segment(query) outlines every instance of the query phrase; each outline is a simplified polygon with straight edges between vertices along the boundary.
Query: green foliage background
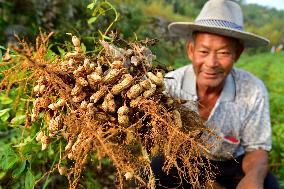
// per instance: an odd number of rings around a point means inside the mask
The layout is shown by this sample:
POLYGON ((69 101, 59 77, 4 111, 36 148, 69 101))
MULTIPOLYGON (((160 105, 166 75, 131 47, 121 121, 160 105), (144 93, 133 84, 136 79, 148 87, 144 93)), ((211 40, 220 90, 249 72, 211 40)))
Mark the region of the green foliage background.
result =
MULTIPOLYGON (((135 1, 131 0, 113 0, 107 1, 83 0, 79 1, 65 0, 0 0, 0 62, 9 45, 16 42, 13 36, 14 32, 34 44, 36 35, 41 31, 54 31, 55 35, 52 39, 49 50, 49 56, 61 55, 70 49, 70 37, 64 33, 71 33, 80 37, 86 52, 91 54, 97 51, 95 44, 110 25, 120 38, 125 40, 158 39, 159 43, 151 48, 157 56, 157 63, 162 63, 177 68, 189 63, 184 51, 185 41, 169 35, 167 25, 172 21, 193 21, 206 0, 148 0, 135 1), (101 6, 94 6, 101 2, 101 6)), ((33 188, 38 178, 45 177, 41 183, 37 183, 36 188, 53 188, 56 184, 56 188, 66 188, 66 180, 56 174, 42 174, 53 168, 54 162, 58 161, 58 156, 63 144, 53 143, 58 148, 50 148, 46 151, 40 151, 40 145, 34 141, 39 124, 27 130, 23 126, 25 121, 24 102, 29 99, 23 94, 19 97, 17 91, 22 90, 20 86, 8 94, 3 91, 0 96, 0 188, 33 188)), ((255 5, 245 5, 242 1, 238 1, 243 6, 246 30, 265 36, 271 40, 270 46, 266 48, 252 49, 247 50, 236 65, 255 74, 265 82, 270 94, 270 103, 271 119, 273 127, 273 149, 270 153, 270 163, 271 167, 279 179, 280 183, 284 188, 284 95, 284 52, 270 53, 270 48, 284 43, 284 26, 282 21, 284 17, 284 12, 255 5)), ((89 165, 86 173, 83 177, 81 186, 87 188, 103 188, 104 186, 113 187, 114 179, 109 163, 107 159, 102 165, 98 162, 89 165), (103 173, 94 171, 98 165, 106 167, 105 175, 107 181, 103 181, 99 178, 103 173)))

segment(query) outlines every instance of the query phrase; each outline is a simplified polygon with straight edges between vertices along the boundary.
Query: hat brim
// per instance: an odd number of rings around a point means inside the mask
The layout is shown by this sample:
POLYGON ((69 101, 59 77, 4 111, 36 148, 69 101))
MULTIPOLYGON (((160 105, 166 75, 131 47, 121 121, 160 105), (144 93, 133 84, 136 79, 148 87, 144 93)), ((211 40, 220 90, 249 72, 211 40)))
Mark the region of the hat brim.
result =
POLYGON ((195 31, 207 32, 230 37, 238 39, 243 43, 245 47, 257 47, 264 46, 268 45, 270 41, 267 39, 263 37, 256 35, 252 33, 241 31, 240 30, 223 27, 210 26, 197 24, 193 22, 174 22, 170 24, 169 24, 168 28, 170 32, 171 33, 184 38, 192 38, 192 33, 195 31))

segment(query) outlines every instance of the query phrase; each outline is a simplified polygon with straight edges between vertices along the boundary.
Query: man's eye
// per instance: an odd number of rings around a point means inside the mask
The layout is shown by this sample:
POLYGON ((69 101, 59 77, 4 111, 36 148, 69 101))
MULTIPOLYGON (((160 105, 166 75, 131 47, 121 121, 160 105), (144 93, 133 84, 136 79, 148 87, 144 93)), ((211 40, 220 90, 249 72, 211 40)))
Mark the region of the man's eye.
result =
POLYGON ((219 53, 219 54, 224 55, 229 55, 231 53, 227 51, 222 51, 220 52, 219 53))
POLYGON ((199 52, 202 54, 207 54, 209 52, 207 51, 200 50, 199 52))

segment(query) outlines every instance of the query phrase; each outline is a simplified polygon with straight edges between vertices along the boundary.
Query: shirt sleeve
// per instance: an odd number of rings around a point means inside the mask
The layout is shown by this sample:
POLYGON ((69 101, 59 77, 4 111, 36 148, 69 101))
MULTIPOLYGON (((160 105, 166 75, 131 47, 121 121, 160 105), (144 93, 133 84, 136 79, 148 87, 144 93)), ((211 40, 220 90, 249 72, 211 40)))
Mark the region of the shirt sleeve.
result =
POLYGON ((269 106, 268 95, 266 90, 263 86, 262 94, 258 94, 250 99, 256 99, 251 103, 251 107, 249 111, 241 132, 241 142, 246 152, 260 149, 268 151, 272 150, 271 149, 272 140, 271 138, 272 134, 271 133, 271 124, 270 119, 269 106))
POLYGON ((181 84, 184 73, 184 71, 186 67, 183 67, 179 69, 171 72, 167 73, 164 80, 165 85, 165 89, 164 94, 169 95, 167 96, 179 97, 179 95, 181 88, 181 84))

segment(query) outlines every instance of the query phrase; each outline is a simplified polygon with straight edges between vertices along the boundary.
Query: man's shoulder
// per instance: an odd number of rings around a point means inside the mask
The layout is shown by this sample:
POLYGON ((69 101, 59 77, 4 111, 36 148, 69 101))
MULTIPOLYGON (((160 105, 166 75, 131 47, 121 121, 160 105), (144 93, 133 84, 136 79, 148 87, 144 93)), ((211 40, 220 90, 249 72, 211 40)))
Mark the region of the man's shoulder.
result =
POLYGON ((184 66, 177 69, 173 71, 167 73, 166 76, 167 77, 175 77, 173 78, 183 77, 185 73, 185 72, 193 70, 192 69, 192 65, 190 64, 185 66, 184 66))
POLYGON ((259 93, 265 95, 267 95, 267 90, 262 80, 261 80, 256 76, 244 70, 238 68, 234 68, 232 74, 236 83, 237 90, 242 91, 248 94, 251 93, 259 93))
POLYGON ((184 82, 185 77, 187 77, 192 74, 191 73, 191 71, 194 75, 194 73, 192 70, 192 65, 187 65, 177 69, 166 74, 164 78, 166 91, 173 96, 179 97, 180 99, 181 91, 183 90, 184 82))

